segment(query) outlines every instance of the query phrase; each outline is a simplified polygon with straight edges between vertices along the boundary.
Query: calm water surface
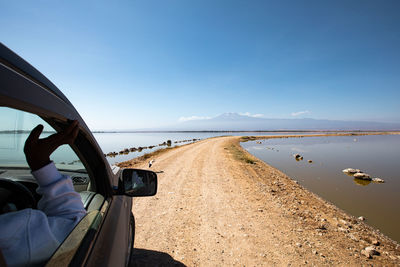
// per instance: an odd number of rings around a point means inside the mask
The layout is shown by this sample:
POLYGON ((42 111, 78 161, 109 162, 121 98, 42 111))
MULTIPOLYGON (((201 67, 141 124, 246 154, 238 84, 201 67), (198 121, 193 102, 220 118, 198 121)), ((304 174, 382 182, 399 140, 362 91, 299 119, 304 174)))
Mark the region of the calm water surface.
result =
MULTIPOLYGON (((126 148, 155 146, 153 149, 145 149, 140 152, 131 152, 128 154, 117 155, 116 157, 107 157, 108 162, 111 164, 128 160, 167 146, 156 146, 169 140, 173 142, 177 141, 199 139, 205 139, 210 137, 226 135, 272 135, 283 134, 275 132, 271 133, 237 132, 174 132, 135 132, 115 133, 93 133, 104 154, 111 152, 118 152, 126 148)), ((24 143, 28 136, 28 133, 0 133, 0 165, 16 164, 19 165, 27 165, 23 151, 24 143)), ((64 145, 60 147, 51 155, 51 159, 57 164, 72 167, 78 169, 83 167, 78 158, 69 146, 64 145)), ((47 137, 51 133, 42 133, 41 138, 47 137)), ((172 143, 172 146, 181 145, 189 142, 176 144, 172 143)), ((299 134, 297 133, 288 133, 291 134, 299 134)))
MULTIPOLYGON (((145 132, 147 133, 139 132, 135 132, 131 133, 127 132, 128 133, 93 133, 96 139, 105 154, 112 152, 118 152, 127 148, 137 147, 141 146, 142 147, 160 144, 168 140, 172 140, 172 146, 181 145, 186 143, 173 144, 177 141, 197 139, 205 139, 211 137, 229 135, 241 136, 262 135, 280 135, 283 133, 273 132, 267 132, 263 133, 259 132, 255 133, 256 132, 145 132)), ((107 157, 110 164, 121 162, 143 155, 143 154, 152 152, 165 146, 161 147, 156 147, 152 149, 146 149, 140 152, 131 152, 126 155, 122 154, 115 157, 107 157)), ((284 134, 298 134, 300 133, 286 133, 284 134)), ((305 133, 309 135, 313 133, 305 133)))
POLYGON ((377 136, 314 137, 274 139, 262 140, 260 145, 253 141, 242 143, 243 147, 253 155, 282 171, 308 189, 353 215, 357 217, 362 216, 367 217, 367 223, 374 226, 393 239, 400 242, 400 212, 399 208, 400 198, 400 135, 379 135, 377 136), (385 179, 385 184, 367 183, 360 183, 352 177, 346 175, 341 171, 348 167, 360 169, 374 177, 385 179), (296 152, 304 157, 304 161, 296 161, 293 156, 296 152), (314 163, 308 163, 309 158, 314 163))

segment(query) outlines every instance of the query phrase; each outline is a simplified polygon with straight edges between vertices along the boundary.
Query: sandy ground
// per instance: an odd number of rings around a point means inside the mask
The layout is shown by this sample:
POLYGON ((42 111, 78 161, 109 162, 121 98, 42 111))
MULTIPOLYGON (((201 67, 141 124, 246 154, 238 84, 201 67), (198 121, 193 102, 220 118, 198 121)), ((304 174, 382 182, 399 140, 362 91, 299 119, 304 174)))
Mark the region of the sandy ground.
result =
MULTIPOLYGON (((151 170, 158 172, 158 194, 154 197, 133 199, 133 211, 136 221, 135 256, 131 266, 212 266, 331 265, 349 265, 400 266, 400 248, 398 244, 372 228, 308 191, 281 172, 250 155, 239 146, 239 137, 221 137, 208 139, 173 149, 152 157, 156 160, 151 170), (371 246, 375 242, 379 242, 376 249, 381 255, 374 255, 371 260, 360 252, 366 247, 371 246)), ((135 160, 121 164, 121 166, 148 169, 148 159, 135 160)))

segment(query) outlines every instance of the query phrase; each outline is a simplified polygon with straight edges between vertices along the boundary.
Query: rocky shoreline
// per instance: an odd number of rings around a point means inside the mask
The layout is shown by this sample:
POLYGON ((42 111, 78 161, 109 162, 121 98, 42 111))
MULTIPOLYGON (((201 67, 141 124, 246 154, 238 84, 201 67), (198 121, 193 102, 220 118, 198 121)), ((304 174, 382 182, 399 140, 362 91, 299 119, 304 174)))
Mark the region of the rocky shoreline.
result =
MULTIPOLYGON (((400 244, 376 229, 368 225, 364 217, 361 216, 357 218, 338 208, 338 207, 315 194, 300 185, 295 181, 278 170, 275 171, 285 183, 274 181, 271 185, 270 193, 275 196, 286 210, 287 214, 298 218, 306 223, 308 229, 314 228, 317 235, 324 236, 343 235, 353 243, 348 249, 350 254, 357 257, 361 256, 370 259, 375 258, 379 260, 379 256, 386 256, 397 263, 395 265, 400 263, 400 244), (292 185, 292 190, 286 190, 292 185)), ((327 134, 284 136, 274 136, 270 137, 260 136, 241 137, 240 142, 251 140, 255 140, 273 138, 294 138, 332 136, 378 135, 395 134, 400 134, 397 132, 376 132, 378 133, 346 134, 327 134)), ((360 180, 374 180, 378 183, 385 182, 379 178, 371 178, 360 170, 356 169, 348 168, 342 171, 360 180), (354 175, 359 173, 358 177, 354 175)), ((264 166, 268 169, 275 169, 270 166, 258 159, 258 163, 264 166)), ((294 158, 298 161, 304 158, 300 155, 295 153, 294 158)), ((251 155, 247 151, 242 148, 243 153, 251 155)))
MULTIPOLYGON (((152 149, 156 147, 171 147, 172 145, 172 141, 170 140, 169 140, 157 145, 153 145, 141 147, 142 146, 136 147, 126 148, 118 152, 112 151, 114 152, 109 152, 103 155, 106 157, 115 157, 119 155, 127 155, 132 152, 142 152, 143 150, 152 149)), ((175 141, 174 144, 188 143, 192 143, 200 140, 202 139, 193 138, 195 139, 191 139, 175 141)))

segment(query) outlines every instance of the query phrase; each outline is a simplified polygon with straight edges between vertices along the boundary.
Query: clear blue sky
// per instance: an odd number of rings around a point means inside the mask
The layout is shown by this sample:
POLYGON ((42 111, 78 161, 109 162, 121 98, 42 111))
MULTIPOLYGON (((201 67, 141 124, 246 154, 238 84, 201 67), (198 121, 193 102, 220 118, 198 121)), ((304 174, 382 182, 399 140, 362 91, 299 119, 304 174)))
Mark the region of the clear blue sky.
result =
POLYGON ((271 118, 297 118, 306 117, 319 119, 362 120, 400 122, 400 1, 347 1, 160 1, 0 1, 0 37, 2 42, 29 62, 56 84, 75 106, 91 129, 132 129, 176 124, 183 117, 211 117, 227 112, 246 113, 271 118))

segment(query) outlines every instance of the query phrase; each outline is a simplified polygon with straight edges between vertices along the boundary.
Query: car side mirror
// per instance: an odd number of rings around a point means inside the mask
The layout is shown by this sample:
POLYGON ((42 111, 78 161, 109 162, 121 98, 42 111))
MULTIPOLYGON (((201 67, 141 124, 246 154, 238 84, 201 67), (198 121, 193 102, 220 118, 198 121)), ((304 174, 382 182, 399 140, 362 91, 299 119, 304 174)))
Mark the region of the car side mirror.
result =
POLYGON ((146 170, 136 169, 131 169, 127 168, 122 170, 118 184, 118 194, 126 195, 131 197, 148 196, 154 196, 157 191, 157 175, 155 172, 146 170))

